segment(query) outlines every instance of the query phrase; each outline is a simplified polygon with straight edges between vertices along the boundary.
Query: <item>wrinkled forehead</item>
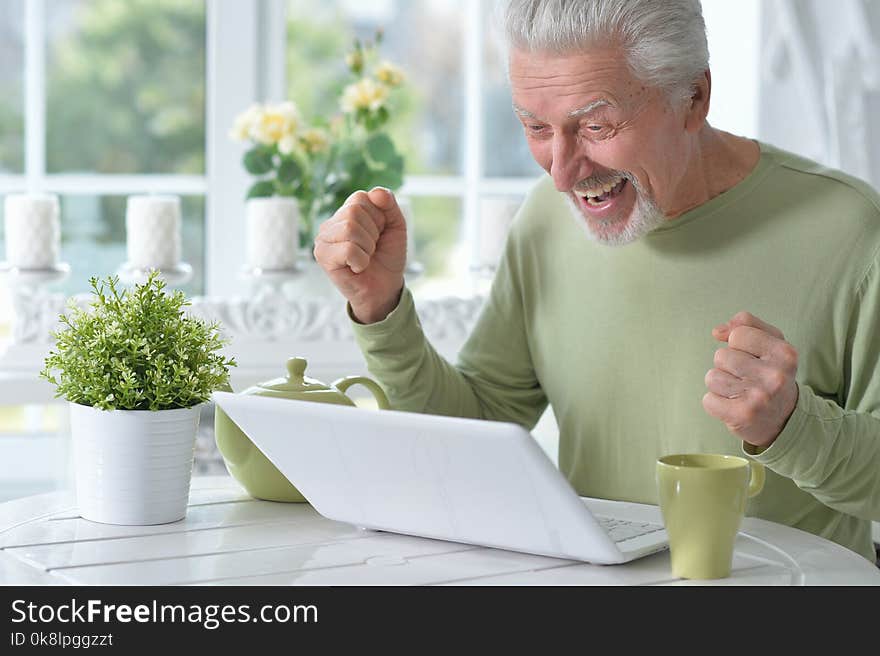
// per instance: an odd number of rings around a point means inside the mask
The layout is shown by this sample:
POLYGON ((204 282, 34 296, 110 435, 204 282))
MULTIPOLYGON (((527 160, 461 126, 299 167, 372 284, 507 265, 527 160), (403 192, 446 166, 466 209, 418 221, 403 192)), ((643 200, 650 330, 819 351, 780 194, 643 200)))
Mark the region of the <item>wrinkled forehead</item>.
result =
POLYGON ((598 48, 568 53, 540 52, 511 49, 509 57, 509 76, 514 106, 520 114, 537 116, 582 114, 604 108, 625 111, 631 110, 645 101, 651 90, 633 75, 621 50, 612 48, 598 48))

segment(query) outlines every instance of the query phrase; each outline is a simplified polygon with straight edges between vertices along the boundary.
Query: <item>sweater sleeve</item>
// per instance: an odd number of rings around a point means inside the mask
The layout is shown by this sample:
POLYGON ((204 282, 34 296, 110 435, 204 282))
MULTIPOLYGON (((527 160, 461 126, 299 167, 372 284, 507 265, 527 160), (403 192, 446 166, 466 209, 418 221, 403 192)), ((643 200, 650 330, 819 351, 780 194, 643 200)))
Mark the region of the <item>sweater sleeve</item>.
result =
POLYGON ((791 479, 801 488, 830 508, 867 520, 880 521, 880 277, 876 261, 857 290, 848 332, 845 356, 845 401, 844 406, 818 395, 807 384, 799 383, 799 398, 795 409, 782 432, 768 448, 762 451, 744 446, 746 452, 775 472, 791 479))
POLYGON ((384 321, 367 325, 351 322, 355 337, 371 373, 383 387, 393 408, 398 410, 514 422, 531 430, 548 404, 535 373, 529 351, 518 277, 511 259, 514 249, 509 239, 488 298, 473 329, 460 351, 455 365, 448 362, 433 348, 422 331, 411 292, 405 287, 398 306, 384 321))

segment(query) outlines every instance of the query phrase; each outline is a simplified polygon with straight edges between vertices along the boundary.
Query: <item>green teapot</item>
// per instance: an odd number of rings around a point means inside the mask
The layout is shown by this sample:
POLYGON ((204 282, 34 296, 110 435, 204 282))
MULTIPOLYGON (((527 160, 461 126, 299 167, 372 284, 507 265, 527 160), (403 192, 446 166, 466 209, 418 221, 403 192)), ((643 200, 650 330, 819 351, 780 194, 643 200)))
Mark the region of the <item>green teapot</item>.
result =
MULTIPOLYGON (((308 502, 305 498, 237 426, 222 409, 215 406, 215 437, 218 448, 232 477, 236 479, 250 495, 258 499, 286 502, 308 502)), ((288 375, 250 387, 241 393, 246 394, 355 406, 354 402, 345 394, 346 390, 357 383, 372 391, 380 409, 389 409, 390 405, 385 394, 379 385, 369 378, 357 376, 348 376, 335 381, 329 386, 305 376, 307 362, 304 358, 294 357, 287 360, 288 375)))

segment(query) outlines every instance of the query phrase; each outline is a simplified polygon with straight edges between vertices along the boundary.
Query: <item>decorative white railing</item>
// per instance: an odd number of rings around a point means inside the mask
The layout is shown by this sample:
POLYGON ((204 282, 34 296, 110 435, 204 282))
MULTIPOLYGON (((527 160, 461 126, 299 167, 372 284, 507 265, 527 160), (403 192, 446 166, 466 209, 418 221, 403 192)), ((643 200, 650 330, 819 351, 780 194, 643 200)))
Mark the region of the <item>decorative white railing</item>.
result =
MULTIPOLYGON (((224 337, 228 339, 227 352, 239 362, 232 375, 234 389, 284 374, 286 357, 299 356, 309 359, 309 376, 329 381, 344 375, 366 373, 364 361, 354 340, 343 299, 338 294, 319 298, 291 298, 279 289, 266 288, 251 297, 194 297, 189 311, 192 315, 220 323, 224 337)), ((4 404, 49 402, 52 398, 51 388, 36 377, 52 344, 51 333, 59 327, 58 318, 71 302, 83 308, 90 302, 88 294, 71 297, 34 288, 13 289, 13 318, 11 342, 0 356, 0 396, 4 404)), ((484 301, 482 295, 415 301, 425 334, 443 355, 453 358, 469 332, 484 301)))

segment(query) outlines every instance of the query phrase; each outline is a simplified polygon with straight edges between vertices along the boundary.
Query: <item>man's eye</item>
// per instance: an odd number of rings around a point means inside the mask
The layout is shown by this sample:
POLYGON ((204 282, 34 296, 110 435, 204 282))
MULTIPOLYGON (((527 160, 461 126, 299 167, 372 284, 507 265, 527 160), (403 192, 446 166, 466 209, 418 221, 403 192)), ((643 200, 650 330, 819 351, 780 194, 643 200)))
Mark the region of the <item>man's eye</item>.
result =
POLYGON ((527 125, 527 127, 530 132, 534 132, 536 133, 540 132, 546 128, 542 125, 530 124, 531 125, 527 125))
POLYGON ((600 125, 587 125, 587 130, 591 132, 598 132, 603 131, 604 127, 600 125))

